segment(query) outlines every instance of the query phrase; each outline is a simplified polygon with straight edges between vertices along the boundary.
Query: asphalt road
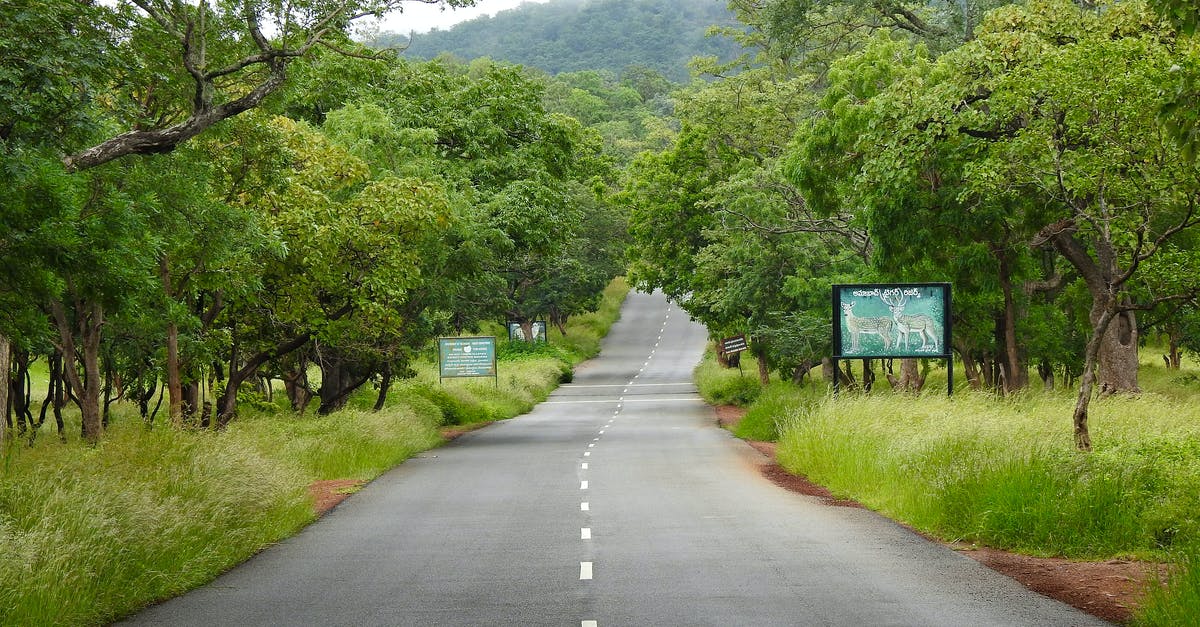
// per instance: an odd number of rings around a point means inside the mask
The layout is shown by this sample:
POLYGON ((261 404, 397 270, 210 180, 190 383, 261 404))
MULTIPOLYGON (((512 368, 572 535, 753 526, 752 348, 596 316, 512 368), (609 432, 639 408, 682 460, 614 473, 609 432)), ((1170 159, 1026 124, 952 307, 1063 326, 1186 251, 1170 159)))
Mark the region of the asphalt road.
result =
POLYGON ((705 331, 659 295, 631 294, 599 357, 580 367, 574 380, 529 414, 467 435, 385 474, 302 533, 262 553, 203 588, 150 609, 127 621, 135 625, 548 625, 590 627, 667 625, 1097 625, 1105 623, 1029 591, 1015 582, 866 510, 828 506, 777 487, 758 474, 756 452, 715 426, 713 411, 699 400, 689 376, 704 347, 705 331))

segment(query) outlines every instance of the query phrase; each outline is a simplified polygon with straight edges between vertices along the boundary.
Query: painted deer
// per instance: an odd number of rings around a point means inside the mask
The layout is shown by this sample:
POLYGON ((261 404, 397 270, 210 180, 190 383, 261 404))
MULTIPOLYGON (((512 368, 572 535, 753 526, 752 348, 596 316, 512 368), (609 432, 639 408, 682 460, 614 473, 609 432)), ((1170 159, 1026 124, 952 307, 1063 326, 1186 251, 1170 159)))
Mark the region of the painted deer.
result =
POLYGON ((890 349, 892 342, 891 336, 894 324, 892 319, 884 317, 856 317, 852 310, 856 302, 852 301, 847 303, 842 303, 842 307, 845 318, 846 327, 851 333, 852 344, 851 351, 856 353, 860 351, 860 336, 864 334, 879 335, 882 339, 885 349, 890 349))
POLYGON ((921 347, 917 350, 925 351, 930 340, 933 344, 933 352, 937 352, 939 348, 939 337, 941 332, 936 321, 931 317, 925 314, 911 315, 903 315, 904 307, 908 298, 902 294, 882 295, 881 300, 888 305, 893 317, 897 334, 897 345, 908 351, 908 342, 910 334, 917 333, 921 339, 921 347))

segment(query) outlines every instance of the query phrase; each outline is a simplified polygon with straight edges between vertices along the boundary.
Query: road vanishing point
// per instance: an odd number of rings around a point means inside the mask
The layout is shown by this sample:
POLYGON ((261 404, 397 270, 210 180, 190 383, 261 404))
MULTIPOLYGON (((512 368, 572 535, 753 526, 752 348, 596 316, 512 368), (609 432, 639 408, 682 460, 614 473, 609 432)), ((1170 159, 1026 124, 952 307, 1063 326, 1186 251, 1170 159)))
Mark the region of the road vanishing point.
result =
POLYGON ((698 397, 690 375, 705 349, 706 331, 660 294, 630 294, 598 357, 578 367, 575 378, 528 414, 471 433, 389 471, 297 535, 266 550, 203 587, 129 618, 127 625, 214 626, 316 625, 375 626, 501 625, 579 627, 641 626, 874 625, 928 626, 1103 625, 1101 621, 1028 589, 871 511, 830 505, 777 487, 759 474, 762 456, 715 424, 714 411, 698 397))

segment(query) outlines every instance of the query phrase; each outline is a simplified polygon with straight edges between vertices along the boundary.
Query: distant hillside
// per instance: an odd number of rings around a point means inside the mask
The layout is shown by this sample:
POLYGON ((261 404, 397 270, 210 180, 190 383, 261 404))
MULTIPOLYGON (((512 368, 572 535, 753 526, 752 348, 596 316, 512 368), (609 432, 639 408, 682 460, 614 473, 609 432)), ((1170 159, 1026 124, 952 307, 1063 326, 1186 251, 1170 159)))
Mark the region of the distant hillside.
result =
POLYGON ((412 43, 404 34, 386 33, 377 38, 376 45, 401 47, 410 44, 404 56, 429 59, 446 52, 467 60, 482 57, 540 68, 551 74, 584 70, 606 69, 618 73, 630 65, 647 66, 678 82, 688 78, 687 61, 695 55, 716 55, 726 60, 739 54, 737 46, 726 38, 706 38, 705 31, 714 24, 737 25, 724 0, 553 0, 545 4, 524 4, 519 8, 461 23, 447 31, 437 30, 414 36, 412 43))

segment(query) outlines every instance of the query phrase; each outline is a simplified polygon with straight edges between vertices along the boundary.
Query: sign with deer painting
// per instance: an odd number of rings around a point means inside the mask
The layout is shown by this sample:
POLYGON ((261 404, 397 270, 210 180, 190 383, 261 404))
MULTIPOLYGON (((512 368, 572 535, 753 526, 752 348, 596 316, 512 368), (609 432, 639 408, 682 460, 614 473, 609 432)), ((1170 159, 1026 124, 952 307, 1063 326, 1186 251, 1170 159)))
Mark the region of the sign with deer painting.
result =
POLYGON ((921 357, 944 358, 950 355, 951 320, 950 315, 950 285, 945 283, 895 284, 833 285, 834 325, 833 331, 835 358, 890 358, 921 357))

